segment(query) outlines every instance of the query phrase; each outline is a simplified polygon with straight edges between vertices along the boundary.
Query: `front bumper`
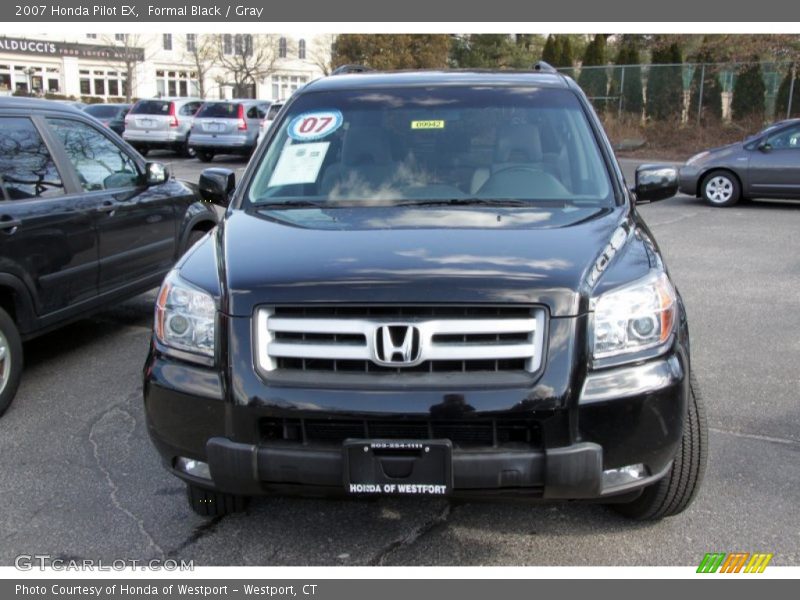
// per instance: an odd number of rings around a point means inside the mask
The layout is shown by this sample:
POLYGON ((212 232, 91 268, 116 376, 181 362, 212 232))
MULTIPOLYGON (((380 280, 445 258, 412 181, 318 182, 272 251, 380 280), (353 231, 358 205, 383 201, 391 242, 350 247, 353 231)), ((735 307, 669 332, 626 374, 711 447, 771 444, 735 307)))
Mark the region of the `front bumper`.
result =
POLYGON ((684 165, 679 168, 679 191, 684 194, 695 197, 699 197, 699 189, 700 177, 703 171, 700 167, 688 165, 684 165))
MULTIPOLYGON (((542 408, 485 413, 475 410, 458 416, 463 419, 528 417, 542 421, 540 440, 526 447, 454 447, 452 456, 453 494, 457 496, 495 495, 547 499, 604 499, 637 491, 666 475, 680 444, 688 390, 688 360, 678 342, 668 355, 637 365, 603 370, 584 377, 581 392, 560 409, 542 408), (630 465, 645 465, 639 477, 621 481, 616 475, 630 465)), ((295 400, 289 392, 274 391, 276 405, 259 403, 243 406, 225 400, 223 377, 211 370, 174 361, 152 350, 146 366, 144 393, 149 432, 168 469, 188 482, 229 493, 252 495, 286 491, 314 495, 345 494, 343 452, 341 446, 268 439, 260 436, 258 423, 268 415, 333 419, 376 416, 371 414, 327 410, 321 415, 316 409, 332 394, 350 399, 355 407, 365 395, 387 410, 382 416, 402 421, 410 415, 396 412, 412 394, 419 403, 420 392, 377 393, 354 390, 295 390, 306 402, 295 400), (201 478, 178 467, 183 457, 206 464, 208 474, 201 478)), ((449 394, 463 397, 463 404, 480 407, 483 394, 449 394)), ((508 391, 486 391, 485 398, 502 398, 508 391)))

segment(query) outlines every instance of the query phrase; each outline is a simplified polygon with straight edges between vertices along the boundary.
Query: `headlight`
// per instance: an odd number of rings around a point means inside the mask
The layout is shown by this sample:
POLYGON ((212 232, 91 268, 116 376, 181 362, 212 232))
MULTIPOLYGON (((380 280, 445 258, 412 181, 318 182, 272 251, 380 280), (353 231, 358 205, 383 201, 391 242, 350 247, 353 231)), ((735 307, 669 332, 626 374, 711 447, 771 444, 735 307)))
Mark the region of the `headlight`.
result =
POLYGON ((635 352, 662 345, 669 339, 676 319, 677 303, 677 295, 666 274, 659 271, 622 288, 610 291, 594 299, 594 325, 593 358, 602 358, 635 352))
POLYGON ((703 151, 689 158, 686 162, 687 165, 692 165, 709 155, 709 151, 703 151))
POLYGON ((157 297, 155 320, 155 333, 159 342, 168 347, 212 357, 214 356, 215 342, 215 323, 216 309, 213 296, 191 285, 180 278, 176 271, 171 271, 166 277, 157 297))

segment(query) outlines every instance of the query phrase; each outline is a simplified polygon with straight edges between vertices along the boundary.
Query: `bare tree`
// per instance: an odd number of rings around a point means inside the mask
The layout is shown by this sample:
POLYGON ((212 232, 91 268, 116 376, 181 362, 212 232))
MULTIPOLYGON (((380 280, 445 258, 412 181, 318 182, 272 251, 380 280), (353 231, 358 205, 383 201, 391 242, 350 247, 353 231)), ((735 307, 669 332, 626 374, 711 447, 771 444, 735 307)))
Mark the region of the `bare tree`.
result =
POLYGON ((218 57, 217 36, 204 34, 187 34, 184 38, 183 44, 184 50, 184 60, 193 64, 198 80, 198 91, 201 98, 205 98, 207 93, 206 82, 209 73, 217 63, 218 57))
POLYGON ((321 69, 323 75, 330 75, 333 69, 332 59, 333 53, 333 49, 337 36, 336 34, 320 34, 314 38, 308 57, 315 65, 321 69))
POLYGON ((107 59, 108 66, 118 69, 122 72, 125 82, 125 101, 131 103, 133 91, 136 87, 136 75, 137 66, 149 58, 145 50, 148 46, 148 37, 140 34, 115 34, 103 36, 102 40, 105 45, 117 47, 117 51, 107 59))
MULTIPOLYGON (((227 34, 215 35, 217 63, 225 72, 230 84, 234 89, 234 96, 245 96, 250 85, 254 91, 257 83, 274 71, 276 62, 280 59, 282 39, 275 35, 227 34)), ((290 41, 283 42, 288 45, 290 41)))

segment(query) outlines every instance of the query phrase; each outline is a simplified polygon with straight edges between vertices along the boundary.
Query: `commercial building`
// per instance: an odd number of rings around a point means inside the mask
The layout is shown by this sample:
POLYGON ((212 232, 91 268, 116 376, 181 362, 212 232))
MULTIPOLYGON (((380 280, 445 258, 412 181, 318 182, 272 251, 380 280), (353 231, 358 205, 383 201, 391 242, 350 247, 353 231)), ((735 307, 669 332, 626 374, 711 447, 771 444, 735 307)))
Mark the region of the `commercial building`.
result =
POLYGON ((23 93, 109 100, 125 97, 130 84, 132 98, 163 96, 198 96, 203 88, 206 98, 255 97, 275 100, 284 99, 303 84, 322 75, 330 60, 332 36, 291 37, 271 34, 111 34, 79 33, 71 36, 46 34, 23 37, 0 37, 0 95, 23 93))

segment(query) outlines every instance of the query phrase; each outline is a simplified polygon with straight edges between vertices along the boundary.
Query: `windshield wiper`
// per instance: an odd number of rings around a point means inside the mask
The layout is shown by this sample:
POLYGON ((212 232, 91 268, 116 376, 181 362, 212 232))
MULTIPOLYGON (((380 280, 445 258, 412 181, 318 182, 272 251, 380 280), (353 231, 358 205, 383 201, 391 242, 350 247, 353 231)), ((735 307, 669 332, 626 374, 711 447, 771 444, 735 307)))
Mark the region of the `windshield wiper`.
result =
POLYGON ((448 199, 410 200, 393 203, 392 206, 471 206, 475 205, 480 206, 508 206, 512 207, 523 206, 533 206, 534 202, 511 199, 490 199, 468 198, 450 198, 448 199))
POLYGON ((308 208, 327 208, 336 207, 331 205, 331 203, 325 202, 301 200, 293 200, 289 201, 261 203, 256 203, 257 210, 289 209, 308 208))

